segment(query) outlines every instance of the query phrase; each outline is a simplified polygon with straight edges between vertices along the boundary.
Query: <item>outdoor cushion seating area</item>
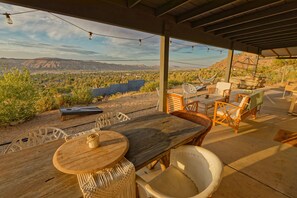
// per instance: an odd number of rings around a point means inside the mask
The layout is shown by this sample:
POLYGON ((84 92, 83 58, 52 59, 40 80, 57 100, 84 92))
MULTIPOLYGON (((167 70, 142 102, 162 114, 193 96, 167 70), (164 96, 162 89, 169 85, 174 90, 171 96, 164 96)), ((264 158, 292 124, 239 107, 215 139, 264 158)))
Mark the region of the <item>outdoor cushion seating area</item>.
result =
POLYGON ((220 124, 226 126, 232 127, 236 134, 238 131, 240 122, 244 119, 251 115, 252 115, 254 119, 256 118, 256 114, 260 109, 263 102, 264 95, 264 91, 258 90, 256 91, 248 92, 240 94, 237 95, 237 101, 232 103, 229 103, 218 101, 215 102, 213 125, 218 124, 220 124), (239 101, 238 103, 238 98, 242 98, 240 103, 239 101))

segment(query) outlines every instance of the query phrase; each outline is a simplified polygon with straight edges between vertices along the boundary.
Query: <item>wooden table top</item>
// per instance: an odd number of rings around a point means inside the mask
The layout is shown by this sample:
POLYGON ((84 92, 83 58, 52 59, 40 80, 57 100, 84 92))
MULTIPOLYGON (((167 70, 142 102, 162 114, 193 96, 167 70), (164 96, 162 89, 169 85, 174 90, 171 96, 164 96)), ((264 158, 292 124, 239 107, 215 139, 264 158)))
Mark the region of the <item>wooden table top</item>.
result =
POLYGON ((190 142, 193 138, 198 136, 205 132, 205 127, 181 118, 164 113, 160 112, 155 112, 153 114, 137 118, 129 121, 116 124, 106 128, 106 129, 116 131, 123 134, 128 138, 129 142, 129 150, 125 156, 128 160, 134 164, 136 171, 147 165, 151 162, 161 157, 171 149, 190 142))
MULTIPOLYGON (((76 176, 71 174, 66 174, 57 170, 52 163, 52 159, 55 152, 65 141, 61 139, 50 143, 26 149, 21 151, 0 156, 0 197, 82 197, 76 176)), ((189 121, 165 113, 157 112, 156 113, 138 118, 124 123, 120 123, 112 126, 110 130, 116 131, 121 133, 127 137, 129 141, 129 149, 125 157, 134 164, 137 170, 145 166, 155 159, 158 159, 171 149, 183 144, 190 142, 194 137, 198 136, 205 131, 204 127, 189 121)))
POLYGON ((61 139, 59 140, 30 148, 28 148, 18 152, 6 154, 0 156, 0 197, 74 197, 82 197, 82 194, 78 184, 77 177, 73 175, 66 174, 59 171, 55 168, 52 162, 52 158, 58 147, 62 145, 65 141, 61 139))
POLYGON ((127 138, 121 134, 113 131, 101 131, 97 133, 100 135, 100 146, 96 148, 89 148, 88 144, 86 143, 88 134, 83 135, 66 142, 58 148, 54 155, 53 159, 53 163, 56 168, 62 172, 70 174, 74 174, 91 173, 96 172, 105 168, 113 167, 116 164, 122 159, 126 153, 128 149, 129 145, 127 138))

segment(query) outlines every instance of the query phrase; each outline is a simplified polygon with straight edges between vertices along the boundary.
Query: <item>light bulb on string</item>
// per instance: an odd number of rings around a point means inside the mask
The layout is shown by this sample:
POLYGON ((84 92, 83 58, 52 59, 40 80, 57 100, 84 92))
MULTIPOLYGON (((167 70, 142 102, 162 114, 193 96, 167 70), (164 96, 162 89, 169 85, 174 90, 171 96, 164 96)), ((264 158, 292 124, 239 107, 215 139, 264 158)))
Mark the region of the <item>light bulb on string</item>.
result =
POLYGON ((142 42, 141 38, 140 40, 139 38, 139 46, 141 46, 142 42))
POLYGON ((13 22, 10 16, 11 15, 7 13, 3 14, 6 16, 6 22, 11 25, 12 23, 13 25, 13 22))
POLYGON ((93 33, 91 32, 89 32, 89 40, 92 40, 93 33))

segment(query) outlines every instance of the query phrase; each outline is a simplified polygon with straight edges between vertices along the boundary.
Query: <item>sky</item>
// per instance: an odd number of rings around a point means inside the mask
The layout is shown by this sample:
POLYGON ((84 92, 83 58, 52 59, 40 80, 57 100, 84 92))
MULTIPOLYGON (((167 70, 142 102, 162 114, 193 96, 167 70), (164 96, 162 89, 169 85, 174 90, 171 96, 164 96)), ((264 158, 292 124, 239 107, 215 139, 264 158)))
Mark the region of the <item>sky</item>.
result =
MULTIPOLYGON (((154 35, 147 33, 80 19, 41 11, 36 11, 22 14, 11 15, 13 24, 7 24, 4 15, 0 15, 0 57, 11 58, 36 58, 45 57, 60 58, 80 60, 93 60, 102 62, 122 64, 130 64, 159 65, 159 52, 160 38, 158 35, 154 35), (130 39, 120 39, 95 35, 93 34, 91 41, 88 32, 92 32, 97 34, 128 38, 130 39), (65 20, 80 27, 80 28, 63 21, 65 20), (143 38, 153 36, 153 37, 143 40, 143 38), (140 46, 138 39, 142 39, 140 46), (87 32, 80 29, 81 28, 87 31, 87 32)), ((228 50, 175 39, 171 39, 170 52, 170 66, 179 66, 206 67, 225 58, 228 50)), ((32 10, 32 9, 0 3, 0 13, 15 13, 32 10)))

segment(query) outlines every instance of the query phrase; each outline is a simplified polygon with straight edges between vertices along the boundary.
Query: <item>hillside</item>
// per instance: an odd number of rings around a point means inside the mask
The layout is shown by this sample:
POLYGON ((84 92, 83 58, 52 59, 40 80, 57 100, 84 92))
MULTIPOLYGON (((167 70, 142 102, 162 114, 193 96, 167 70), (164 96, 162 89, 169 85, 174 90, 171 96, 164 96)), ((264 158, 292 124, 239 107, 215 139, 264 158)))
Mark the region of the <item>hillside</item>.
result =
MULTIPOLYGON (((252 64, 255 64, 256 59, 256 55, 255 54, 247 53, 241 53, 239 54, 235 54, 233 57, 233 67, 235 68, 239 68, 246 69, 247 67, 250 69, 254 68, 252 64)), ((259 58, 258 64, 258 68, 260 68, 264 66, 268 66, 273 64, 273 61, 276 59, 264 58, 259 58)), ((211 67, 223 70, 226 68, 227 62, 227 58, 224 59, 212 65, 211 67)))
POLYGON ((111 64, 93 61, 72 60, 70 59, 47 58, 26 59, 0 58, 0 66, 6 68, 10 68, 14 67, 19 68, 25 67, 33 72, 44 71, 126 71, 147 70, 156 70, 157 68, 156 66, 136 65, 111 64))

